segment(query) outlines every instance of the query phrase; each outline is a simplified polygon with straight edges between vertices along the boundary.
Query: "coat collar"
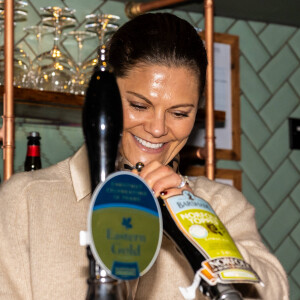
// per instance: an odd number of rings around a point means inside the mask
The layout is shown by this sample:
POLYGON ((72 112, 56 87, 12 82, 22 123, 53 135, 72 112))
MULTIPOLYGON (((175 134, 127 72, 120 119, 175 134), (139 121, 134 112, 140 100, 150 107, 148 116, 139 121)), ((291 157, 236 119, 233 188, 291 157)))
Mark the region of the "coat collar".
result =
MULTIPOLYGON (((71 158, 69 163, 70 167, 70 171, 73 184, 74 191, 76 196, 77 202, 81 200, 91 193, 91 185, 90 178, 88 157, 87 150, 85 145, 83 145, 71 158)), ((117 168, 119 170, 127 170, 133 168, 128 160, 122 157, 118 157, 117 168)), ((175 172, 178 172, 179 158, 178 154, 168 165, 173 168, 175 172)))
POLYGON ((72 156, 69 163, 70 167, 70 171, 73 184, 74 191, 76 196, 77 202, 81 200, 91 193, 91 187, 89 170, 89 166, 86 146, 84 145, 72 156))

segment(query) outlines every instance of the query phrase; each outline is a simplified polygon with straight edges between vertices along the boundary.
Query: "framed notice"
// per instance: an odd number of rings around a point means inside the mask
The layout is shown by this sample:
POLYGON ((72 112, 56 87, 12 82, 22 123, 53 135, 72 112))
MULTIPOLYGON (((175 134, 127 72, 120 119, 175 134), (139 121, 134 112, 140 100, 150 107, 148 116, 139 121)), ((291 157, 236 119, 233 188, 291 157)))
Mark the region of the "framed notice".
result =
MULTIPOLYGON (((241 153, 240 136, 240 93, 239 70, 239 37, 237 36, 225 34, 215 33, 214 38, 214 100, 215 110, 220 111, 224 111, 226 116, 224 124, 215 124, 215 133, 216 157, 217 159, 240 160, 241 153)), ((188 142, 189 146, 204 147, 205 145, 205 128, 203 126, 196 125, 192 132, 188 142)), ((203 32, 199 34, 204 40, 204 36, 203 32)))

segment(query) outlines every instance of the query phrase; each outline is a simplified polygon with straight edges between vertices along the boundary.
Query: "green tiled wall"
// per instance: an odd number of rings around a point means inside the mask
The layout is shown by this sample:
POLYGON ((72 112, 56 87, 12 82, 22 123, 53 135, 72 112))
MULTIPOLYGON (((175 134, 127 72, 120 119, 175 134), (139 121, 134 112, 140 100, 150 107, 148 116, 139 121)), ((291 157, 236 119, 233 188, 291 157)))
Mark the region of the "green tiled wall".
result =
MULTIPOLYGON (((275 255, 279 258, 288 274, 291 292, 291 300, 299 300, 300 290, 300 156, 300 150, 289 150, 288 137, 288 117, 300 118, 300 28, 250 21, 245 21, 228 18, 215 17, 215 31, 238 35, 240 39, 240 53, 242 153, 242 160, 238 162, 228 161, 218 161, 217 166, 221 168, 241 169, 243 173, 243 191, 247 198, 256 208, 257 223, 264 242, 275 255)), ((16 171, 22 171, 26 148, 26 133, 32 130, 40 130, 42 137, 42 162, 44 167, 51 165, 67 157, 79 148, 83 141, 81 128, 75 127, 59 126, 42 122, 33 123, 32 120, 18 119, 16 126, 16 148, 15 167, 16 171)), ((112 1, 90 0, 86 2, 75 0, 52 0, 51 5, 68 5, 77 10, 76 15, 81 28, 85 17, 84 16, 92 12, 102 12, 120 15, 122 24, 127 20, 124 11, 124 4, 112 1)), ((35 56, 37 49, 34 37, 24 34, 23 27, 40 23, 39 7, 50 5, 48 0, 28 0, 29 4, 28 9, 30 16, 27 21, 16 25, 16 43, 24 49, 31 57, 35 56)), ((196 25, 203 28, 204 20, 202 13, 189 13, 177 11, 170 11, 196 25)), ((94 56, 97 41, 91 41, 84 45, 84 60, 94 56)), ((66 38, 63 44, 66 51, 76 59, 76 42, 66 38)), ((51 39, 47 38, 43 41, 42 50, 48 50, 52 44, 51 39)), ((2 175, 2 160, 0 160, 0 169, 2 175)))

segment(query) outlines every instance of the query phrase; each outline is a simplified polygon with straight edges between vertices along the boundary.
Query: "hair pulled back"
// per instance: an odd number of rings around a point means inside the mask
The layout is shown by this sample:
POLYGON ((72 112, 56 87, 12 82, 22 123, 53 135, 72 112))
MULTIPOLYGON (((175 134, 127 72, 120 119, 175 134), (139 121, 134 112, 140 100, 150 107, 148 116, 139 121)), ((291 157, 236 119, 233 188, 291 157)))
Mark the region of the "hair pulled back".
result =
POLYGON ((196 30, 186 21, 174 15, 167 13, 149 13, 138 16, 123 25, 113 36, 108 46, 108 62, 117 77, 125 77, 131 69, 138 64, 142 63, 149 64, 155 64, 179 67, 183 66, 189 69, 199 77, 199 95, 201 96, 205 87, 207 60, 206 53, 203 43, 196 30))

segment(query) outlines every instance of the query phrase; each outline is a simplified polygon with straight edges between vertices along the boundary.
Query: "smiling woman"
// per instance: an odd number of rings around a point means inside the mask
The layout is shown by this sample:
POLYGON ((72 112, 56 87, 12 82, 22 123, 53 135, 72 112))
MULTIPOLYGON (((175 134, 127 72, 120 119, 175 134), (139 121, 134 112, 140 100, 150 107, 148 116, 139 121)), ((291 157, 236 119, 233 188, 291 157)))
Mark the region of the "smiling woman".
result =
POLYGON ((184 67, 170 67, 155 65, 138 65, 132 70, 128 72, 127 76, 117 80, 121 95, 124 113, 124 128, 122 142, 121 152, 134 166, 139 160, 146 165, 152 161, 158 161, 165 165, 169 163, 185 144, 194 124, 199 98, 198 79, 194 73, 184 67))
POLYGON ((171 163, 172 167, 179 166, 173 160, 177 161, 177 155, 186 143, 194 124, 199 101, 204 89, 206 76, 207 58, 203 43, 196 31, 189 23, 171 14, 148 14, 138 17, 122 26, 112 38, 108 47, 108 61, 116 76, 121 95, 123 105, 124 127, 120 151, 122 155, 121 159, 128 165, 134 166, 139 160, 146 165, 141 174, 146 180, 157 196, 168 189, 181 185, 182 179, 173 169, 166 166, 171 163))

